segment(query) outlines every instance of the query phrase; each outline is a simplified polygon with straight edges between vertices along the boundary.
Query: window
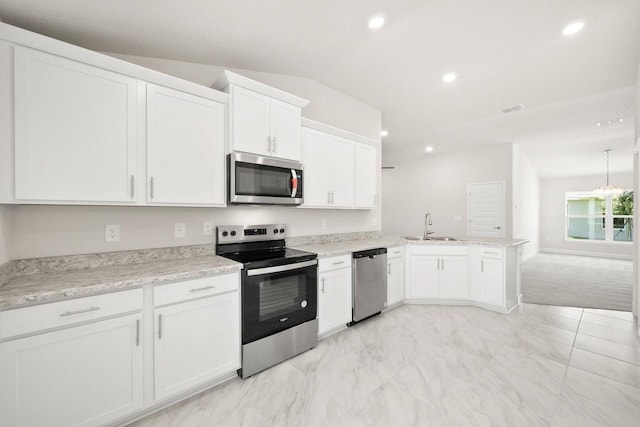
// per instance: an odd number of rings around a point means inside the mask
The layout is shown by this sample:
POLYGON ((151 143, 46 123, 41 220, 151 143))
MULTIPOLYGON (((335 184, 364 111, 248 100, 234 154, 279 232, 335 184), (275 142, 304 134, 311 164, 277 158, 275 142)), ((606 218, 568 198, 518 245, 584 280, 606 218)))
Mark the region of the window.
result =
POLYGON ((633 190, 625 190, 620 194, 606 194, 594 192, 574 192, 566 193, 566 240, 582 240, 608 242, 632 242, 633 212, 633 190))

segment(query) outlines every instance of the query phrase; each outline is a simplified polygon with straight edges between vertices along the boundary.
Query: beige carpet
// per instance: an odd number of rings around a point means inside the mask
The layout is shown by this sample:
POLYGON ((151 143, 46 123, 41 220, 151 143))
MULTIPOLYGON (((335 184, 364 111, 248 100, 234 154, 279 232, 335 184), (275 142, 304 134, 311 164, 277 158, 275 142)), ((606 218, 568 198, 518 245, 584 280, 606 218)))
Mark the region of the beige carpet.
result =
POLYGON ((521 285, 524 302, 528 303, 605 309, 627 311, 632 311, 633 261, 553 254, 539 254, 522 263, 521 272, 521 285))

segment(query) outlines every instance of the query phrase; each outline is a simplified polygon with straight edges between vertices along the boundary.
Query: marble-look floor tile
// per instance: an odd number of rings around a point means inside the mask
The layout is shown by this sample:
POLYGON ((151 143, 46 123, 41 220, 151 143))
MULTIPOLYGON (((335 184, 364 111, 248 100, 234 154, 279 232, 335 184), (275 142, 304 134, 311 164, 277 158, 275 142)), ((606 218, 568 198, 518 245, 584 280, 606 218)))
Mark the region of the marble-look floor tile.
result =
POLYGON ((530 321, 531 320, 524 320, 517 332, 522 333, 529 333, 535 335, 544 339, 567 345, 572 346, 576 337, 576 332, 565 329, 558 328, 530 321))
POLYGON ((599 314, 587 313, 583 314, 582 322, 592 323, 607 327, 611 329, 614 329, 627 332, 633 332, 635 329, 635 325, 633 321, 625 320, 620 319, 611 317, 603 316, 599 314))
POLYGON ((554 417, 551 423, 551 427, 637 427, 638 423, 638 419, 612 409, 595 402, 584 399, 569 390, 563 390, 560 396, 554 417))
POLYGON ((539 313, 545 313, 551 315, 557 316, 561 316, 579 320, 582 316, 583 310, 582 308, 548 305, 543 305, 540 304, 536 305, 532 305, 532 311, 539 313))
POLYGON ((362 402, 346 412, 338 419, 337 426, 351 427, 360 426, 396 426, 400 427, 429 426, 445 427, 454 425, 448 418, 444 410, 438 406, 430 404, 418 399, 398 388, 393 384, 384 384, 373 392, 362 402))
POLYGON ((563 363, 567 363, 573 346, 560 343, 549 339, 543 335, 542 336, 531 332, 531 331, 523 329, 513 335, 510 344, 512 346, 520 349, 530 354, 534 354, 558 361, 563 363))
POLYGON ((617 329, 613 329, 607 326, 586 322, 581 322, 578 332, 578 334, 583 334, 603 339, 610 341, 633 346, 639 344, 639 339, 636 331, 624 331, 617 329))
POLYGON ((621 361, 605 356, 574 348, 571 357, 569 364, 574 367, 617 381, 636 387, 640 387, 640 366, 621 361))
POLYGON ((567 330, 571 332, 576 332, 580 323, 580 319, 578 318, 567 317, 562 315, 558 315, 551 313, 539 311, 530 313, 526 318, 525 322, 533 323, 567 330))
POLYGON ((617 412, 623 413, 640 420, 640 388, 635 387, 575 368, 569 366, 564 384, 565 389, 569 390, 577 396, 581 398, 600 405, 614 409, 617 412))
POLYGON ((579 333, 577 336, 575 343, 575 347, 584 350, 613 358, 619 360, 635 364, 640 366, 640 344, 633 346, 617 343, 602 339, 579 333))
POLYGON ((173 427, 166 408, 162 410, 157 412, 138 421, 128 425, 130 427, 173 427))
POLYGON ((585 315, 587 313, 594 314, 607 317, 610 317, 622 320, 630 321, 634 321, 633 313, 628 311, 619 311, 613 310, 595 309, 585 308, 584 311, 585 315))

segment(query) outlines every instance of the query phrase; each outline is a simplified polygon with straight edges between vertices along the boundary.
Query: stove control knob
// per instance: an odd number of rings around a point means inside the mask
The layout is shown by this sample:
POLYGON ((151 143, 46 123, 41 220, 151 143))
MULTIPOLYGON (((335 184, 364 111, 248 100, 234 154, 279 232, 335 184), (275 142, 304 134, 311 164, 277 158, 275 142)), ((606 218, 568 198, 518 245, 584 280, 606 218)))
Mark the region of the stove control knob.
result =
POLYGON ((222 234, 223 238, 224 237, 228 236, 229 233, 227 231, 223 231, 222 234))
POLYGON ((285 230, 286 229, 282 228, 279 230, 281 234, 285 232, 285 230))
POLYGON ((279 230, 278 229, 274 229, 273 232, 274 234, 278 234, 279 230))
POLYGON ((301 307, 304 308, 308 307, 307 306, 307 301, 305 300, 304 299, 301 303, 301 307))
POLYGON ((231 231, 230 234, 231 236, 235 236, 236 235, 236 231, 231 231))

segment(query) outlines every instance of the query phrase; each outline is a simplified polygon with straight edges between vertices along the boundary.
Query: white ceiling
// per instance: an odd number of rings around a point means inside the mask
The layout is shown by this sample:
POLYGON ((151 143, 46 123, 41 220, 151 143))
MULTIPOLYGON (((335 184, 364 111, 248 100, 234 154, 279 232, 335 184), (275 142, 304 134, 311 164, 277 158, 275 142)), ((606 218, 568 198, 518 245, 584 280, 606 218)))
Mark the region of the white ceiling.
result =
POLYGON ((436 154, 510 141, 524 146, 541 177, 601 173, 604 148, 613 148, 612 172, 632 171, 634 93, 640 56, 640 0, 205 0, 109 0, 0 0, 0 20, 94 50, 172 59, 308 77, 382 109, 384 126, 391 133, 383 142, 383 161, 389 165, 421 155, 426 145, 434 145, 436 154), (377 12, 387 15, 387 25, 375 33, 367 29, 366 20, 377 12), (572 37, 561 36, 562 27, 573 20, 584 20, 585 30, 572 37), (619 117, 625 120, 619 125, 596 129, 595 122, 619 117), (443 73, 454 70, 460 77, 449 86, 440 82, 443 73), (503 115, 501 108, 522 103, 526 109, 503 115))

